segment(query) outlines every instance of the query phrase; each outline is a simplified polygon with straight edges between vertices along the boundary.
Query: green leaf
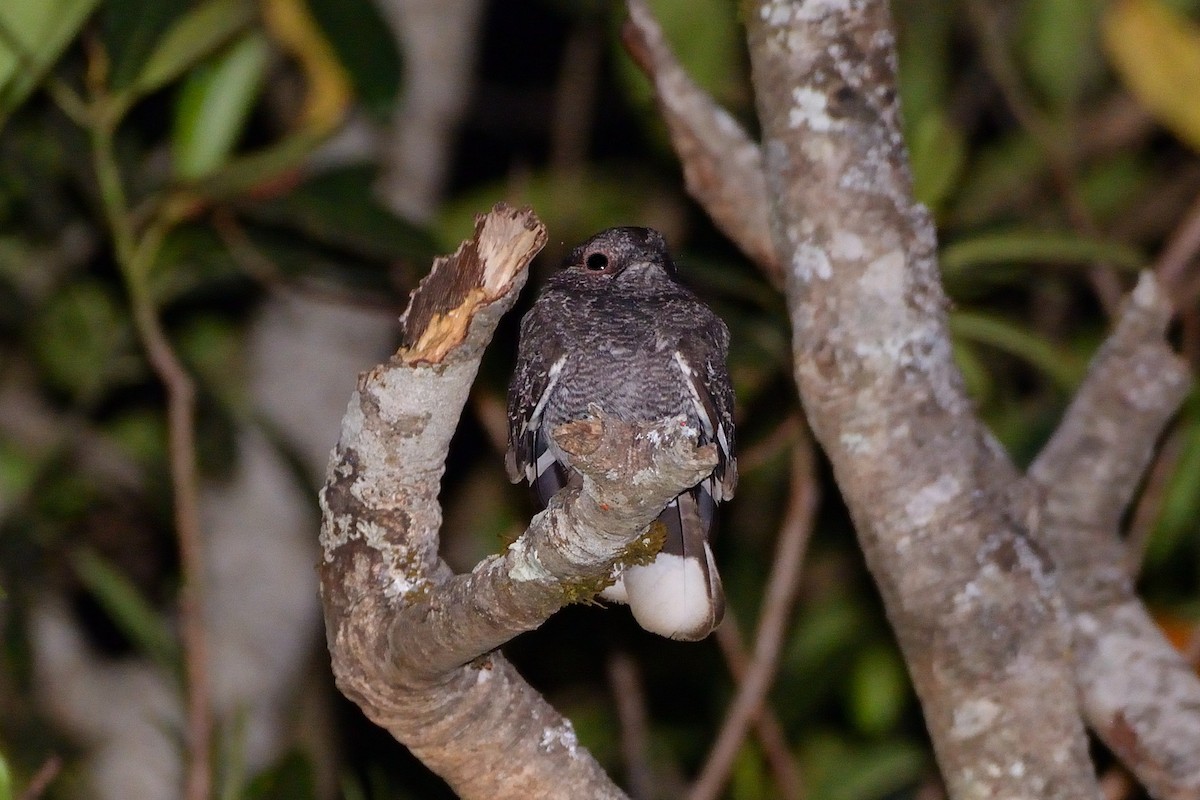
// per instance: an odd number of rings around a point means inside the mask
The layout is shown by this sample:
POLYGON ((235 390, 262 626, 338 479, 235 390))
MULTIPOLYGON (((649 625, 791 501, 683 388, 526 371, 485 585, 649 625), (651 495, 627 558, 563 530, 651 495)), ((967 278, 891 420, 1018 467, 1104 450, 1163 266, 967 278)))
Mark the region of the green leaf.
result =
POLYGON ((0 438, 0 512, 8 512, 13 499, 21 497, 31 488, 38 474, 40 465, 35 457, 24 448, 7 439, 0 438))
POLYGON ((955 14, 953 5, 942 0, 911 0, 907 2, 894 4, 893 13, 897 14, 900 29, 899 44, 900 48, 898 82, 906 121, 919 120, 944 115, 950 65, 949 48, 955 14))
POLYGON ((963 375, 967 391, 971 398, 978 404, 982 404, 991 396, 994 389, 994 382, 988 369, 976 349, 971 343, 960 338, 954 338, 952 342, 953 355, 955 363, 963 375))
POLYGON ((172 139, 174 173, 183 180, 196 180, 212 172, 224 164, 242 132, 246 121, 256 101, 265 76, 270 48, 265 36, 257 32, 250 32, 241 36, 228 47, 188 75, 176 103, 172 139))
MULTIPOLYGON (((719 103, 727 107, 745 105, 748 99, 741 28, 737 19, 737 4, 723 0, 649 0, 648 5, 660 25, 669 44, 686 73, 719 103)), ((646 78, 620 46, 620 37, 615 35, 610 38, 618 52, 614 55, 618 76, 634 103, 645 109, 653 108, 653 89, 646 78)), ((622 12, 616 15, 619 21, 624 19, 622 12)))
POLYGON ((254 19, 255 6, 247 0, 207 0, 179 19, 160 40, 127 92, 132 96, 144 95, 156 90, 173 81, 231 39, 254 19))
POLYGON ((72 566, 83 584, 99 603, 115 624, 139 649, 167 671, 176 674, 181 667, 181 657, 178 644, 163 619, 162 615, 149 604, 129 579, 97 554, 85 549, 79 549, 71 555, 72 566))
POLYGON ((240 328, 223 319, 213 316, 201 316, 191 320, 180 329, 175 337, 180 354, 192 373, 199 377, 204 386, 228 406, 236 408, 244 391, 246 379, 242 365, 242 345, 244 341, 244 333, 240 328))
POLYGON ((729 800, 771 800, 773 787, 767 773, 763 758, 749 738, 739 750, 730 775, 729 788, 729 800))
POLYGON ((999 212, 1019 208, 1036 193, 1046 163, 1043 151, 1031 137, 1022 132, 1001 137, 996 141, 974 149, 972 162, 961 182, 961 189, 951 210, 954 224, 960 226, 984 224, 991 221, 999 212))
POLYGON ((98 4, 98 0, 5 0, 0 6, 0 126, 40 82, 66 47, 75 37, 98 4))
POLYGON ((367 164, 333 170, 316 175, 286 195, 246 206, 244 212, 257 221, 284 227, 324 244, 337 246, 366 257, 385 259, 409 258, 430 259, 439 249, 430 234, 386 209, 374 196, 375 168, 367 164))
POLYGON ((34 350, 48 379, 60 388, 68 391, 78 400, 85 403, 95 399, 112 379, 136 368, 129 360, 131 342, 128 322, 107 287, 97 281, 81 281, 69 285, 50 300, 37 319, 32 333, 34 350))
POLYGON ((0 755, 0 800, 13 800, 13 790, 10 771, 8 765, 7 760, 1 752, 0 755))
POLYGON ((368 112, 381 121, 387 120, 394 111, 401 81, 402 59, 391 30, 380 14, 376 4, 370 0, 307 0, 308 7, 350 78, 358 97, 368 112))
POLYGON ((1100 75, 1101 61, 1099 55, 1097 21, 1103 5, 1092 0, 1026 0, 1023 7, 1020 42, 1020 54, 1032 83, 1043 97, 1059 110, 1068 110, 1076 103, 1087 86, 1100 75))
POLYGON ((904 665, 894 648, 879 644, 871 644, 859 654, 850 676, 849 695, 851 717, 860 731, 871 736, 882 736, 895 728, 909 700, 909 683, 904 665))
POLYGON ((1127 88, 1154 117, 1193 149, 1200 149, 1200 105, 1195 101, 1200 92, 1200 25, 1159 0, 1117 0, 1103 5, 1102 27, 1103 41, 1111 65, 1127 88))
POLYGON ((1141 152, 1120 152, 1108 158, 1089 164, 1080 179, 1080 193, 1089 209, 1100 220, 1117 221, 1132 209, 1141 207, 1148 199, 1147 193, 1156 191, 1154 185, 1158 179, 1153 167, 1145 162, 1145 154, 1141 152))
POLYGON ((276 765, 255 777, 250 783, 242 797, 246 800, 311 800, 316 797, 314 770, 311 759, 302 753, 294 751, 287 755, 276 765))
POLYGON ((1119 242, 1103 240, 1067 232, 1017 230, 982 234, 959 240, 943 248, 940 258, 943 271, 948 277, 952 274, 992 264, 1034 263, 1052 266, 1069 265, 1090 267, 1098 263, 1104 263, 1116 268, 1131 271, 1140 270, 1147 265, 1146 259, 1138 249, 1119 242))
POLYGON ((232 199, 271 182, 275 181, 301 167, 315 148, 328 137, 324 132, 302 129, 260 150, 231 158, 223 165, 189 187, 204 197, 216 200, 232 199))
POLYGON ((1074 353, 1032 333, 1027 329, 1001 317, 979 313, 960 311, 950 315, 950 330, 953 335, 995 347, 1023 359, 1042 372, 1064 390, 1069 392, 1075 388, 1083 376, 1085 364, 1074 353))
POLYGON ((928 762, 928 756, 919 747, 898 740, 860 748, 845 748, 840 754, 826 762, 821 781, 813 787, 812 797, 824 800, 875 800, 893 795, 918 781, 928 762))
POLYGON ((160 468, 165 465, 167 456, 166 449, 167 434, 166 423, 163 413, 157 409, 134 409, 117 415, 103 423, 103 431, 131 458, 144 467, 151 468, 160 468))
POLYGON ((103 41, 110 65, 109 84, 113 89, 122 90, 132 83, 155 47, 159 39, 188 9, 188 0, 106 0, 103 10, 103 41))
POLYGON ((966 147, 962 133, 938 113, 921 118, 916 124, 911 138, 910 151, 914 183, 913 189, 916 199, 936 212, 950 193, 954 190, 962 173, 966 158, 966 147))

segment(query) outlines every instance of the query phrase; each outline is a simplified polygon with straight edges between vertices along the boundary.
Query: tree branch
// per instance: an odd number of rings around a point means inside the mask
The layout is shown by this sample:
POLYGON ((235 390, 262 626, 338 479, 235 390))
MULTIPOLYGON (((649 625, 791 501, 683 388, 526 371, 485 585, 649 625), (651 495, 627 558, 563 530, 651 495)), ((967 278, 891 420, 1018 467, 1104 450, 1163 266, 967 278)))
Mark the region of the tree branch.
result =
POLYGON ((782 289, 783 271, 769 228, 769 204, 760 149, 736 120, 693 82, 674 57, 657 22, 643 0, 628 0, 629 18, 622 29, 624 44, 636 63, 653 82, 659 107, 667 124, 672 143, 679 156, 689 194, 702 205, 718 228, 762 268, 771 282, 782 289))
MULTIPOLYGON (((1131 578, 1118 566, 1125 560, 1116 533, 1120 515, 1133 493, 1158 434, 1179 403, 1181 366, 1162 341, 1164 301, 1151 284, 1143 283, 1122 323, 1100 355, 1054 441, 1036 463, 1032 478, 1050 494, 1043 537, 1059 564, 1068 601, 1074 612, 1076 677, 1089 721, 1157 797, 1195 796, 1197 782, 1196 679, 1164 641, 1133 592, 1131 578), (1110 441, 1089 434, 1101 430, 1122 440, 1110 441), (1120 707, 1119 699, 1132 697, 1138 702, 1120 707)), ((672 76, 681 71, 638 0, 631 0, 631 28, 640 40, 626 43, 654 81, 682 161, 698 160, 701 166, 722 161, 719 144, 697 156, 694 144, 725 115, 695 85, 672 76), (638 49, 652 49, 653 58, 638 54, 638 49)), ((1192 212, 1162 258, 1163 277, 1178 289, 1195 229, 1192 212)), ((752 221, 727 234, 761 264, 760 248, 744 244, 759 229, 752 221)), ((799 89, 794 99, 826 104, 829 94, 799 89)), ((810 154, 829 154, 827 142, 810 143, 810 154)), ((754 170, 753 159, 737 158, 731 175, 748 165, 754 170)), ((760 14, 788 16, 769 4, 759 8, 760 14)), ((758 177, 741 175, 737 181, 752 187, 758 177)), ((704 192, 692 193, 705 206, 713 203, 704 192)), ((754 214, 764 213, 766 208, 747 201, 754 214)), ((795 109, 797 125, 805 121, 802 108, 795 109)), ((708 210, 715 218, 721 214, 720 202, 708 210)), ((810 220, 808 229, 819 232, 821 222, 810 220)), ((837 260, 829 260, 829 271, 841 269, 837 260)))
POLYGON ((813 429, 828 454, 910 670, 952 796, 1078 798, 1099 796, 1075 699, 1063 613, 1054 583, 1025 535, 1034 510, 1013 466, 974 415, 951 357, 943 294, 937 269, 935 230, 927 211, 913 201, 896 97, 894 36, 884 1, 785 3, 765 0, 750 7, 746 14, 776 249, 787 270, 788 305, 793 325, 796 381, 813 429))
MULTIPOLYGON (((781 526, 763 599, 759 622, 754 641, 753 657, 737 677, 738 690, 702 770, 689 793, 689 800, 714 800, 719 797, 731 773, 735 760, 752 725, 760 719, 776 672, 781 648, 798 592, 801 570, 818 508, 820 495, 815 476, 816 467, 813 443, 806 430, 793 445, 792 471, 790 501, 781 526)), ((793 765, 792 772, 780 776, 790 784, 781 794, 794 796, 800 793, 793 765)))
POLYGON ((519 632, 535 628, 560 606, 589 598, 610 582, 619 565, 654 556, 662 541, 650 523, 671 498, 709 473, 717 461, 713 446, 696 447, 696 434, 676 419, 635 426, 600 416, 559 427, 553 435, 583 476, 582 487, 561 492, 504 554, 487 558, 468 575, 452 576, 437 554, 441 513, 436 499, 449 442, 469 393, 485 345, 525 279, 527 263, 546 241, 544 229, 531 212, 498 207, 477 222, 475 237, 451 257, 440 259, 413 295, 404 317, 404 345, 390 361, 361 376, 343 423, 322 496, 324 557, 319 567, 329 645, 339 688, 466 798, 625 797, 578 743, 571 726, 493 650, 519 632))
POLYGON ((1181 655, 1169 645, 1136 596, 1123 541, 1118 536, 1121 519, 1152 456, 1156 440, 1190 389, 1190 372, 1162 338, 1173 311, 1168 297, 1159 289, 1153 274, 1145 273, 1128 302, 1117 327, 1093 361, 1088 374, 1055 434, 1029 469, 1029 478, 1045 495, 1045 518, 1040 539, 1057 565, 1064 597, 1074 617, 1074 661, 1084 711, 1091 726, 1156 798, 1195 798, 1200 792, 1200 681, 1181 655))

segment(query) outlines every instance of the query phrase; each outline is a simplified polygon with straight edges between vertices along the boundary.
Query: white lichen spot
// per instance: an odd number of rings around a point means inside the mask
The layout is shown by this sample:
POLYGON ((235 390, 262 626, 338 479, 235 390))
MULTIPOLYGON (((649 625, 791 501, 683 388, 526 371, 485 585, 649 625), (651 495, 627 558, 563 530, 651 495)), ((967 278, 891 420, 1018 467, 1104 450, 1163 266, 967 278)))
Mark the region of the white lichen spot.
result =
POLYGON ((983 594, 980 588, 976 582, 970 581, 958 592, 954 595, 953 602, 955 612, 964 613, 978 602, 982 598, 983 594))
POLYGON ((1153 273, 1148 271, 1142 271, 1132 295, 1133 304, 1143 308, 1152 308, 1160 303, 1160 293, 1157 281, 1153 273))
POLYGON ((793 105, 789 110, 788 125, 792 130, 804 126, 815 132, 829 132, 834 126, 834 120, 829 116, 827 106, 827 98, 823 93, 804 87, 795 87, 792 92, 793 105))
POLYGON ((816 279, 827 280, 832 277, 832 267, 827 254, 822 249, 807 243, 802 243, 797 246, 792 260, 793 273, 802 280, 807 282, 816 279))
POLYGON ((890 302, 898 302, 902 300, 905 286, 906 272, 906 260, 902 250, 896 248, 875 259, 870 263, 859 280, 864 290, 890 302))
POLYGON ((769 25, 775 27, 783 26, 790 21, 792 13, 791 7, 789 3, 777 0, 773 2, 764 3, 760 9, 760 18, 769 25))
POLYGON ((521 537, 507 547, 512 559, 512 565, 509 570, 508 575, 512 580, 521 582, 549 580, 552 576, 548 570, 541 563, 536 552, 530 548, 526 537, 521 537))
POLYGON ((872 439, 862 434, 850 432, 844 432, 839 438, 840 443, 847 453, 860 455, 868 453, 874 450, 872 439))
POLYGON ((951 735, 958 739, 968 739, 979 735, 988 729, 999 716, 1002 710, 1000 705, 985 698, 977 698, 972 700, 967 700, 954 710, 952 724, 951 735))
POLYGON ((1008 772, 1010 776, 1018 779, 1024 776, 1026 769, 1025 764, 1021 761, 1017 761, 1010 765, 1008 772))
POLYGON ((854 261, 861 259, 865 253, 865 247, 862 239, 858 235, 848 231, 838 230, 833 233, 830 249, 831 255, 836 259, 854 261))
POLYGON ((573 757, 576 753, 578 742, 576 734, 570 721, 564 719, 561 725, 544 729, 539 743, 540 748, 548 752, 555 747, 560 747, 567 750, 573 757))
POLYGON ((958 479, 950 475, 942 475, 934 481, 918 490, 905 506, 906 513, 913 524, 919 527, 927 525, 938 513, 945 504, 956 497, 961 492, 962 486, 958 479))
POLYGON ((387 542, 387 529, 373 521, 359 518, 356 522, 355 529, 357 536, 368 544, 377 549, 378 549, 387 542))
POLYGON ((391 572, 391 580, 385 588, 384 593, 385 597, 392 599, 403 596, 417 587, 418 583, 412 580, 404 573, 402 569, 393 569, 391 572))
POLYGON ((1087 612, 1076 614, 1074 618, 1075 627, 1085 636, 1093 637, 1100 633, 1101 629, 1101 625, 1098 619, 1093 615, 1087 612))

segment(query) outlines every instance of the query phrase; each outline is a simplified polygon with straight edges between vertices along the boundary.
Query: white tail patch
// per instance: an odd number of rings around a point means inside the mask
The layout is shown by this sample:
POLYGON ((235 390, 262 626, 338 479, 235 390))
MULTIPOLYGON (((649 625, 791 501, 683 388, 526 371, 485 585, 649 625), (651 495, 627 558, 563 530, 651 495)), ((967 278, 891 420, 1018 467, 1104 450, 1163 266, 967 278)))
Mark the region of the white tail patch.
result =
POLYGON ((601 591, 599 597, 610 602, 622 604, 628 604, 629 601, 622 574, 616 578, 615 582, 601 591))
POLYGON ((711 550, 705 542, 704 565, 697 559, 661 552, 651 564, 629 567, 622 575, 625 590, 632 613, 641 627, 648 631, 674 639, 696 640, 707 636, 721 616, 720 586, 711 550))

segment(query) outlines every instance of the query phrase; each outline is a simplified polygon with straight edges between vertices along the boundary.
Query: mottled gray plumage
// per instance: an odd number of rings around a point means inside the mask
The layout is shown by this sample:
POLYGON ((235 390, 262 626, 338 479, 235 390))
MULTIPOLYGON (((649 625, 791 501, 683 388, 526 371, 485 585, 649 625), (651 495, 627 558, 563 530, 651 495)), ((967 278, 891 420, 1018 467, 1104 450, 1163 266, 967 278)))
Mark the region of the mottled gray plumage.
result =
POLYGON ((711 476, 676 498, 660 517, 669 532, 662 553, 653 565, 628 569, 605 597, 628 601, 642 627, 675 638, 702 639, 720 622, 725 602, 708 541, 714 527, 716 503, 732 497, 738 478, 734 456, 733 394, 727 370, 728 332, 723 322, 679 281, 662 235, 650 228, 623 227, 605 230, 572 250, 521 322, 520 351, 508 395, 509 447, 506 466, 513 481, 527 480, 543 505, 574 477, 565 457, 547 435, 559 424, 588 417, 591 403, 625 421, 654 421, 681 415, 700 433, 700 443, 716 442, 720 461, 711 476))

